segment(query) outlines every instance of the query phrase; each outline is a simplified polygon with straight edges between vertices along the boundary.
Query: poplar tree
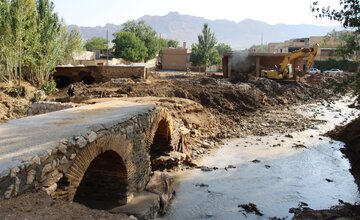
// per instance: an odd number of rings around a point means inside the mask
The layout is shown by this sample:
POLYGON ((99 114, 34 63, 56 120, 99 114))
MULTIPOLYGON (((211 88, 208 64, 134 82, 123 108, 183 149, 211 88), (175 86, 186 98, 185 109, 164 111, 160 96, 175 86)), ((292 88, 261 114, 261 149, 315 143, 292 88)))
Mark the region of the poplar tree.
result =
POLYGON ((41 85, 50 79, 50 75, 54 70, 55 67, 58 63, 62 56, 64 48, 64 42, 62 41, 61 30, 62 26, 56 13, 54 13, 54 7, 53 3, 46 0, 38 0, 37 5, 37 14, 38 12, 37 22, 39 37, 37 49, 35 53, 36 61, 36 71, 37 73, 34 80, 38 80, 38 83, 41 85))
POLYGON ((221 62, 220 57, 218 51, 214 48, 217 43, 217 41, 215 35, 211 30, 208 25, 209 24, 204 24, 202 32, 202 34, 198 35, 198 43, 192 45, 192 52, 190 56, 190 59, 194 66, 195 65, 203 65, 205 68, 205 73, 206 71, 206 67, 210 66, 208 65, 213 65, 218 64, 221 62))
POLYGON ((82 49, 83 44, 81 34, 76 30, 68 32, 65 24, 54 11, 54 3, 50 0, 0 0, 0 81, 9 81, 18 80, 19 84, 23 78, 27 79, 40 86, 52 79, 51 75, 55 69, 56 65, 72 61, 72 52, 82 49))
POLYGON ((30 66, 34 61, 32 54, 32 51, 35 46, 37 40, 36 11, 36 2, 33 0, 13 0, 10 5, 11 21, 11 32, 14 37, 13 42, 15 52, 14 63, 15 63, 14 68, 15 76, 17 76, 18 82, 20 86, 21 80, 23 76, 23 66, 30 66))

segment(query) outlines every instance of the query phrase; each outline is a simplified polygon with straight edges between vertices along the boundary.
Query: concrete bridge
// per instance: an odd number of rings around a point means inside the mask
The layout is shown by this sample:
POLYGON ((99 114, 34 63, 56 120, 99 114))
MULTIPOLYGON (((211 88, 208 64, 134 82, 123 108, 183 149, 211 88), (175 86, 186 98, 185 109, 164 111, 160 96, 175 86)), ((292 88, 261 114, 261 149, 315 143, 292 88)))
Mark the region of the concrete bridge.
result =
POLYGON ((166 152, 176 150, 181 144, 181 136, 178 122, 162 109, 157 107, 153 104, 138 104, 117 100, 113 101, 84 106, 10 121, 0 125, 0 199, 9 199, 23 193, 41 189, 54 198, 63 198, 76 201, 91 206, 96 202, 103 201, 105 206, 109 203, 125 204, 129 202, 135 193, 144 190, 150 177, 151 169, 151 158, 166 152))

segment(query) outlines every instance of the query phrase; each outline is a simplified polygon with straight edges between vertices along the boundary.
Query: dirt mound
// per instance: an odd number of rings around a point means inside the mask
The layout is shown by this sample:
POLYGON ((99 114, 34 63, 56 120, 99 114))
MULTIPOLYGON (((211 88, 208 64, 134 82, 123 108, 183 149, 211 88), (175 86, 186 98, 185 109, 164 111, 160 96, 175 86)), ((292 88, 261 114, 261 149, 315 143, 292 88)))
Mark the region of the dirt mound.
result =
MULTIPOLYGON (((184 78, 162 79, 157 79, 150 81, 121 81, 121 83, 108 82, 99 84, 88 85, 84 85, 80 83, 75 84, 76 96, 76 101, 81 102, 85 100, 93 98, 118 97, 142 97, 146 96, 165 97, 176 97, 189 99, 197 102, 205 107, 214 109, 221 113, 232 114, 244 112, 254 111, 265 106, 273 106, 290 104, 303 102, 308 100, 322 98, 327 98, 334 95, 334 89, 350 76, 346 75, 336 77, 323 75, 319 76, 310 76, 306 78, 301 82, 293 81, 277 81, 261 78, 251 79, 245 82, 239 82, 233 83, 226 79, 216 79, 211 77, 201 76, 189 76, 184 78)), ((61 96, 66 96, 66 89, 59 93, 57 99, 61 96)))
POLYGON ((334 130, 329 132, 328 135, 335 139, 340 140, 346 143, 346 147, 342 150, 344 154, 348 157, 352 167, 351 172, 354 176, 357 183, 360 189, 360 117, 347 124, 349 125, 343 126, 337 126, 334 130))
POLYGON ((295 214, 293 218, 294 219, 298 220, 303 219, 335 219, 359 219, 360 217, 360 206, 358 205, 343 204, 343 205, 336 206, 331 209, 323 210, 315 210, 305 207, 303 208, 291 209, 291 212, 295 214))
POLYGON ((20 87, 11 83, 0 83, 0 122, 5 120, 17 118, 22 117, 27 115, 27 111, 30 103, 30 101, 33 97, 36 90, 37 89, 26 82, 23 82, 20 87))
MULTIPOLYGON (((245 81, 230 81, 226 79, 217 79, 212 77, 193 75, 180 77, 164 78, 149 80, 114 80, 105 83, 86 85, 79 83, 74 84, 76 96, 70 101, 82 103, 90 101, 95 98, 105 98, 126 97, 131 98, 140 97, 140 101, 146 97, 156 97, 171 101, 174 97, 187 99, 193 101, 193 107, 197 103, 201 105, 202 110, 195 114, 192 110, 188 115, 183 112, 177 116, 182 119, 186 125, 192 126, 194 136, 198 135, 199 138, 210 138, 213 142, 224 138, 239 137, 246 135, 266 135, 269 131, 276 132, 282 132, 286 129, 293 130, 300 130, 305 129, 315 123, 287 109, 289 105, 310 101, 335 97, 334 88, 350 77, 344 74, 336 78, 331 76, 331 80, 328 80, 326 75, 312 76, 305 78, 300 82, 294 81, 278 81, 261 78, 252 78, 245 81), (193 119, 196 123, 186 122, 193 119)), ((66 87, 53 97, 55 101, 68 100, 66 87)), ((172 103, 166 106, 172 109, 171 105, 185 106, 189 103, 172 103)), ((167 102, 154 101, 163 105, 167 102)))
POLYGON ((88 208, 83 205, 76 203, 71 203, 67 201, 59 200, 54 200, 49 197, 45 192, 40 191, 38 192, 29 194, 25 194, 13 199, 9 200, 5 200, 1 201, 0 211, 1 215, 1 219, 7 219, 11 220, 20 219, 27 219, 32 220, 39 219, 43 220, 52 219, 82 219, 86 220, 91 219, 131 219, 127 215, 121 214, 112 214, 108 212, 93 210, 88 208))

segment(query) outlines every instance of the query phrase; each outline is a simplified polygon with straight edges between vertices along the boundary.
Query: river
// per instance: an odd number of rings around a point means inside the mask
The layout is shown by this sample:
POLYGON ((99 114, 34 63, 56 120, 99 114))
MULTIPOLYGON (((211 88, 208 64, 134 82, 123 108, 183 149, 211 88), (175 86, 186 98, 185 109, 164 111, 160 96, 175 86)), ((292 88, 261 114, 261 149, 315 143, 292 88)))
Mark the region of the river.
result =
POLYGON ((205 172, 198 169, 184 171, 177 178, 176 196, 166 218, 173 219, 267 219, 271 217, 290 218, 294 215, 289 212, 289 208, 298 207, 301 203, 315 209, 323 209, 339 204, 339 199, 351 203, 359 202, 360 198, 357 186, 352 175, 349 171, 350 165, 348 161, 340 151, 344 144, 330 139, 321 135, 338 125, 347 123, 358 115, 359 111, 347 107, 353 100, 347 96, 342 99, 331 103, 326 102, 315 104, 310 104, 296 107, 291 109, 315 119, 327 121, 307 130, 285 134, 272 134, 270 129, 268 136, 250 136, 243 138, 230 140, 210 155, 196 162, 200 165, 219 168, 209 172, 205 172), (260 216, 250 213, 245 213, 239 204, 254 203, 264 216, 260 216))

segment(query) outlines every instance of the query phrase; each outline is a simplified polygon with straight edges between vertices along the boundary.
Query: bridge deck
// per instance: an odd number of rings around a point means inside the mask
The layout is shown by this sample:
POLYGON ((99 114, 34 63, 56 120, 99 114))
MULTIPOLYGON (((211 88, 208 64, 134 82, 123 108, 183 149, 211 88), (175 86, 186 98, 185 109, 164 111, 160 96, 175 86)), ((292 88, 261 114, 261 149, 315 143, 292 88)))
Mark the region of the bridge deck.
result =
POLYGON ((102 128, 109 128, 116 124, 122 123, 139 114, 145 113, 154 109, 156 105, 150 104, 139 104, 117 100, 113 101, 84 106, 41 115, 12 120, 0 125, 0 177, 8 174, 10 168, 21 165, 21 162, 29 159, 37 155, 43 154, 47 151, 57 147, 62 139, 74 136, 86 136, 90 130, 98 130, 102 128))

